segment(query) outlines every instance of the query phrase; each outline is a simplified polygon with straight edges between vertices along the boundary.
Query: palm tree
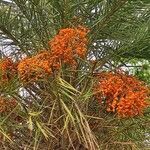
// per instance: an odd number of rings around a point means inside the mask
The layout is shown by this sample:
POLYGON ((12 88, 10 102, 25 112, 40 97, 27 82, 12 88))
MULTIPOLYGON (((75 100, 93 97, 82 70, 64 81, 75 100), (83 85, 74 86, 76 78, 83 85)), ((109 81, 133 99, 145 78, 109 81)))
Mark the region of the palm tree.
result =
MULTIPOLYGON (((0 33, 1 51, 0 56, 3 60, 6 57, 11 58, 14 63, 19 63, 27 57, 27 60, 33 59, 40 62, 41 57, 37 58, 43 51, 48 52, 53 50, 49 46, 55 35, 59 35, 61 29, 76 29, 81 26, 89 30, 87 33, 88 43, 85 57, 77 57, 77 66, 74 68, 63 64, 58 70, 52 67, 53 75, 47 78, 26 84, 18 76, 18 74, 14 74, 10 82, 0 85, 1 97, 5 97, 9 103, 14 98, 17 102, 11 110, 3 114, 0 107, 1 118, 0 129, 1 149, 19 149, 33 150, 70 149, 87 149, 91 150, 106 149, 114 150, 127 149, 146 149, 149 145, 149 110, 148 108, 142 116, 127 118, 118 118, 115 113, 107 112, 104 107, 100 105, 95 99, 93 91, 93 85, 97 82, 94 75, 105 70, 113 71, 119 68, 124 67, 128 68, 128 64, 145 60, 149 61, 150 57, 150 53, 149 49, 150 45, 150 10, 149 8, 150 4, 148 0, 55 0, 16 0, 8 1, 2 0, 0 3, 0 33)), ((7 76, 10 79, 12 75, 7 74, 7 76)), ((32 64, 28 63, 29 67, 32 64)), ((3 105, 2 100, 0 104, 3 105)))

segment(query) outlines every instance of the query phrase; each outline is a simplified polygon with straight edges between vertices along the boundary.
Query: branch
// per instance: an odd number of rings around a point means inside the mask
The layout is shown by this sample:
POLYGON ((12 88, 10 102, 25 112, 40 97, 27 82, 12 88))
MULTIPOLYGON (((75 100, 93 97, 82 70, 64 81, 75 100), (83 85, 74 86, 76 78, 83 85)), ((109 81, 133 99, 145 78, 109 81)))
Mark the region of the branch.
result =
POLYGON ((20 42, 10 33, 12 32, 10 32, 2 25, 1 27, 0 25, 0 30, 9 38, 14 41, 14 44, 19 46, 20 44, 20 42))
POLYGON ((10 39, 13 41, 13 44, 19 47, 20 47, 20 48, 25 54, 30 55, 30 54, 27 50, 26 51, 22 45, 16 38, 5 26, 1 25, 0 28, 0 29, 3 33, 4 34, 10 39))
POLYGON ((104 17, 102 20, 98 20, 92 27, 93 30, 96 31, 98 31, 94 28, 102 27, 101 28, 105 26, 109 21, 111 19, 111 15, 112 17, 124 4, 129 0, 120 0, 120 3, 119 1, 118 6, 116 3, 109 13, 105 16, 104 17))

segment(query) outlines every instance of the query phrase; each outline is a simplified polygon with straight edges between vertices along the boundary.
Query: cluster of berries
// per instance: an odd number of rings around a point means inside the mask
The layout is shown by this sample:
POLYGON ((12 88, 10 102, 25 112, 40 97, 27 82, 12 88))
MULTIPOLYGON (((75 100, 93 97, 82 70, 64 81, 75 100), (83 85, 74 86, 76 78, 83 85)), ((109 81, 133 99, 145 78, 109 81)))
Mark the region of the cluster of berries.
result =
POLYGON ((123 118, 128 117, 134 117, 134 116, 142 114, 144 109, 147 107, 148 107, 148 102, 146 102, 146 100, 148 97, 149 90, 148 89, 143 83, 134 77, 132 76, 127 75, 123 73, 103 72, 97 75, 98 82, 94 88, 96 98, 97 98, 100 103, 101 104, 105 104, 106 106, 107 111, 117 113, 118 116, 123 118))

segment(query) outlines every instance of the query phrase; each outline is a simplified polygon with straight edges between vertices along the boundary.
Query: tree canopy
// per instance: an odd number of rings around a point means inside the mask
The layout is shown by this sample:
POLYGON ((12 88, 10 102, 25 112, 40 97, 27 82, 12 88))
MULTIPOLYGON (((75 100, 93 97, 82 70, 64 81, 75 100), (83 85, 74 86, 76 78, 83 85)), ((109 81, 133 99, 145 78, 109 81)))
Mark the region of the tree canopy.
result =
POLYGON ((16 150, 25 149, 30 150, 73 149, 77 150, 84 149, 94 150, 105 149, 115 150, 126 149, 139 149, 148 148, 150 140, 149 136, 150 128, 149 102, 150 82, 149 76, 150 46, 150 4, 149 0, 9 0, 1 0, 0 3, 0 93, 0 149, 16 150))

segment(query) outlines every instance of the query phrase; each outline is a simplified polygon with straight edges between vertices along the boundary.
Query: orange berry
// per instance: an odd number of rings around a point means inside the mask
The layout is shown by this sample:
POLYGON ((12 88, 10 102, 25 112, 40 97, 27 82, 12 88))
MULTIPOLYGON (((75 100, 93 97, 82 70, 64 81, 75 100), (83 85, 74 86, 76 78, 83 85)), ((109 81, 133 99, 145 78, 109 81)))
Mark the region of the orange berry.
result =
POLYGON ((134 117, 134 116, 142 114, 144 109, 147 107, 148 107, 148 102, 147 104, 146 100, 148 97, 148 88, 140 81, 134 77, 132 76, 126 75, 121 72, 117 73, 109 72, 102 72, 97 76, 98 80, 98 82, 94 88, 94 92, 99 93, 95 95, 98 100, 100 101, 100 99, 104 99, 107 109, 107 111, 111 112, 115 112, 117 113, 119 117, 134 117))

